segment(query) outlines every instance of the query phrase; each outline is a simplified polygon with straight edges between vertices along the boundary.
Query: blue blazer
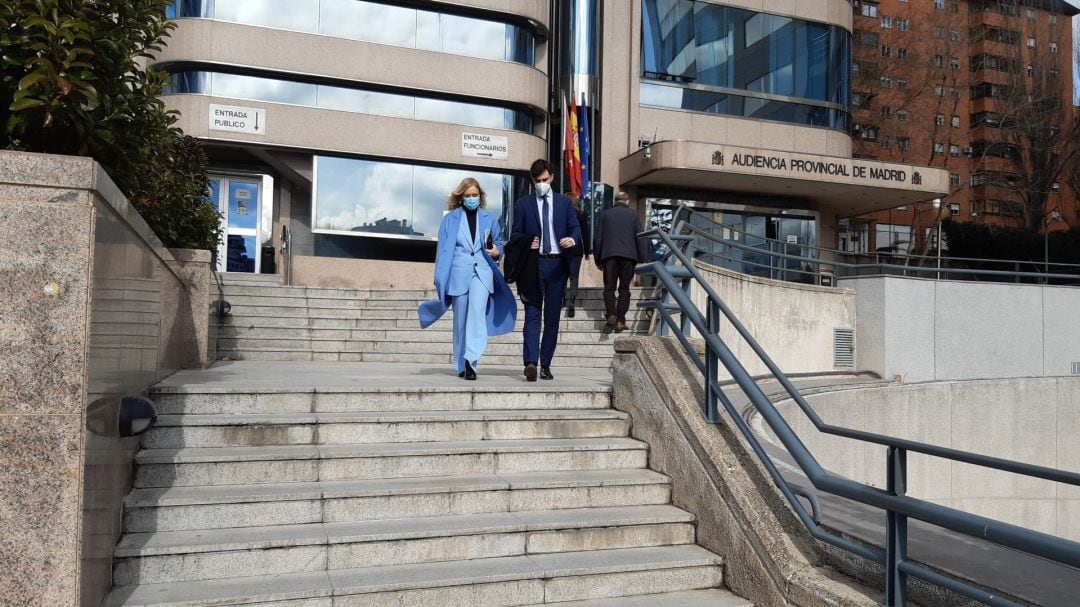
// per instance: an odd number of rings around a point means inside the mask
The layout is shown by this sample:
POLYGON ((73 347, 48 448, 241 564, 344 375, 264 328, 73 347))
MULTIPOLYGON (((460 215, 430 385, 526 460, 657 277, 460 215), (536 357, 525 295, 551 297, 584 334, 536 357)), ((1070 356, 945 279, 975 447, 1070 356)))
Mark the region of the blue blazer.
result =
MULTIPOLYGON (((576 212, 570 199, 552 191, 552 227, 556 241, 566 237, 572 238, 579 246, 582 242, 582 235, 576 212)), ((538 236, 542 234, 542 224, 536 194, 530 194, 515 201, 511 239, 520 236, 538 236)), ((576 275, 582 257, 572 254, 573 249, 560 249, 564 265, 569 275, 576 275)))
MULTIPOLYGON (((512 332, 516 322, 517 304, 516 299, 495 263, 484 250, 484 235, 489 232, 501 258, 504 251, 504 243, 498 218, 481 208, 477 213, 478 253, 487 263, 493 280, 492 289, 486 312, 489 337, 512 332)), ((437 298, 420 304, 418 311, 421 328, 426 328, 442 317, 451 306, 450 283, 457 278, 451 270, 454 266, 460 231, 464 223, 466 233, 468 224, 464 211, 460 207, 445 215, 441 223, 438 241, 434 277, 437 298)), ((472 272, 466 274, 471 282, 472 272)))

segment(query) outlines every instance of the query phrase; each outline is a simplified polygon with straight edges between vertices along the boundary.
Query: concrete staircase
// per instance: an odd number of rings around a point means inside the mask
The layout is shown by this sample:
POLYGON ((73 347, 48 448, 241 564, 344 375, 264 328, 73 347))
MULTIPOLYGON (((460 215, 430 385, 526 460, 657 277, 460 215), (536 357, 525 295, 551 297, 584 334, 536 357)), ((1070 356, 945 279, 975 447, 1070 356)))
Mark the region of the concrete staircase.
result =
MULTIPOLYGON (((376 290, 284 287, 279 276, 265 275, 222 274, 223 294, 232 307, 231 314, 222 318, 216 328, 218 356, 238 360, 380 362, 452 364, 451 314, 425 330, 419 328, 416 310, 420 302, 434 297, 434 290, 376 290)), ((607 367, 610 363, 614 335, 603 335, 604 311, 601 288, 580 289, 575 318, 563 318, 554 367, 607 367)), ((524 312, 519 301, 518 329, 512 333, 492 338, 480 365, 521 365, 521 334, 524 312)), ((632 333, 647 330, 648 324, 644 312, 632 307, 628 320, 632 333)), ((634 300, 640 299, 644 290, 634 289, 634 300)))
POLYGON ((694 516, 670 505, 669 478, 647 469, 647 445, 628 437, 628 416, 611 408, 606 372, 583 370, 548 383, 523 384, 518 367, 490 371, 470 386, 448 372, 417 371, 414 365, 238 362, 176 374, 152 393, 162 413, 136 457, 135 488, 125 501, 124 534, 115 552, 114 588, 106 605, 161 606, 260 605, 278 607, 502 607, 556 604, 570 607, 743 607, 749 603, 724 591, 721 558, 695 545, 694 516))

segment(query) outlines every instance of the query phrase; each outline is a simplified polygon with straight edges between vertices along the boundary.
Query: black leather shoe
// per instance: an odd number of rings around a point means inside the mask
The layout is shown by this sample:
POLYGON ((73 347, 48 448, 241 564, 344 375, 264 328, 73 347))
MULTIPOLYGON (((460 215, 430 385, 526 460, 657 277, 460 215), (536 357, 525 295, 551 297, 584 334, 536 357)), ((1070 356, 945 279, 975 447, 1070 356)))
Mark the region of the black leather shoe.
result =
POLYGON ((459 379, 460 378, 464 378, 465 376, 465 372, 463 371, 458 374, 459 379))
POLYGON ((467 380, 477 380, 477 375, 474 369, 471 364, 467 361, 465 361, 465 367, 464 378, 467 380))
POLYGON ((603 333, 607 334, 611 334, 615 330, 616 326, 616 318, 613 316, 609 316, 603 328, 603 333))
POLYGON ((566 314, 567 318, 574 318, 575 316, 575 306, 570 304, 567 308, 566 314))
POLYGON ((535 382, 537 378, 537 368, 535 364, 531 363, 526 363, 524 370, 524 374, 527 381, 531 382, 535 382))
POLYGON ((554 379, 549 366, 541 366, 540 371, 540 379, 549 380, 554 379))

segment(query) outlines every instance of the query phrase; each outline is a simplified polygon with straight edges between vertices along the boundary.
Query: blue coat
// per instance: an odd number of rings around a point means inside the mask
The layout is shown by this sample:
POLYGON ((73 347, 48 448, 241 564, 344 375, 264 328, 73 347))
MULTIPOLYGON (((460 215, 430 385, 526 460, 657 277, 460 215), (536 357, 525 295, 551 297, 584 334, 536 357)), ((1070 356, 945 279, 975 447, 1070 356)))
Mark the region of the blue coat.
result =
MULTIPOLYGON (((480 240, 477 244, 480 248, 480 254, 489 266, 493 280, 493 291, 487 307, 488 336, 500 335, 514 331, 518 303, 494 261, 484 250, 484 235, 489 232, 502 258, 504 244, 498 218, 481 208, 477 213, 477 231, 480 240)), ((421 328, 426 328, 442 317, 451 306, 450 288, 459 232, 464 221, 467 228, 464 209, 459 208, 445 215, 441 223, 438 241, 434 277, 437 298, 420 304, 418 311, 421 328)), ((470 281, 473 274, 468 274, 470 281)))
MULTIPOLYGON (((552 191, 552 228, 556 242, 566 237, 572 238, 578 245, 582 244, 582 232, 573 203, 565 196, 552 191)), ((536 194, 531 194, 515 201, 511 238, 518 236, 539 236, 543 232, 536 194)), ((569 249, 560 249, 565 268, 569 276, 576 275, 581 261, 581 256, 574 254, 574 248, 569 249)))

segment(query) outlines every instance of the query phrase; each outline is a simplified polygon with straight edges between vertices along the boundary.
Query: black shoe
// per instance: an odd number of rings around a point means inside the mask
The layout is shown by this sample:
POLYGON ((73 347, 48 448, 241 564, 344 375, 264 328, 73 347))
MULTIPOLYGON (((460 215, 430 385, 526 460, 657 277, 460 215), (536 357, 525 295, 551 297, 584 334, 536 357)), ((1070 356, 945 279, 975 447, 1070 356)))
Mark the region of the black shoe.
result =
POLYGON ((570 304, 567 308, 566 314, 567 318, 574 318, 575 316, 575 306, 570 304))
POLYGON ((554 379, 554 378, 551 372, 550 367, 545 365, 546 366, 541 366, 540 371, 540 379, 546 380, 550 380, 554 379))
POLYGON ((533 363, 526 363, 524 370, 524 374, 527 381, 531 382, 535 382, 537 378, 537 366, 533 363))
POLYGON ((477 376, 475 371, 472 366, 468 361, 465 361, 465 366, 466 368, 464 372, 464 378, 467 380, 476 380, 477 376))
POLYGON ((458 374, 459 379, 460 378, 464 378, 465 376, 465 372, 463 371, 458 374))
POLYGON ((616 325, 616 317, 612 316, 609 316, 603 329, 604 334, 610 334, 615 331, 616 325))

